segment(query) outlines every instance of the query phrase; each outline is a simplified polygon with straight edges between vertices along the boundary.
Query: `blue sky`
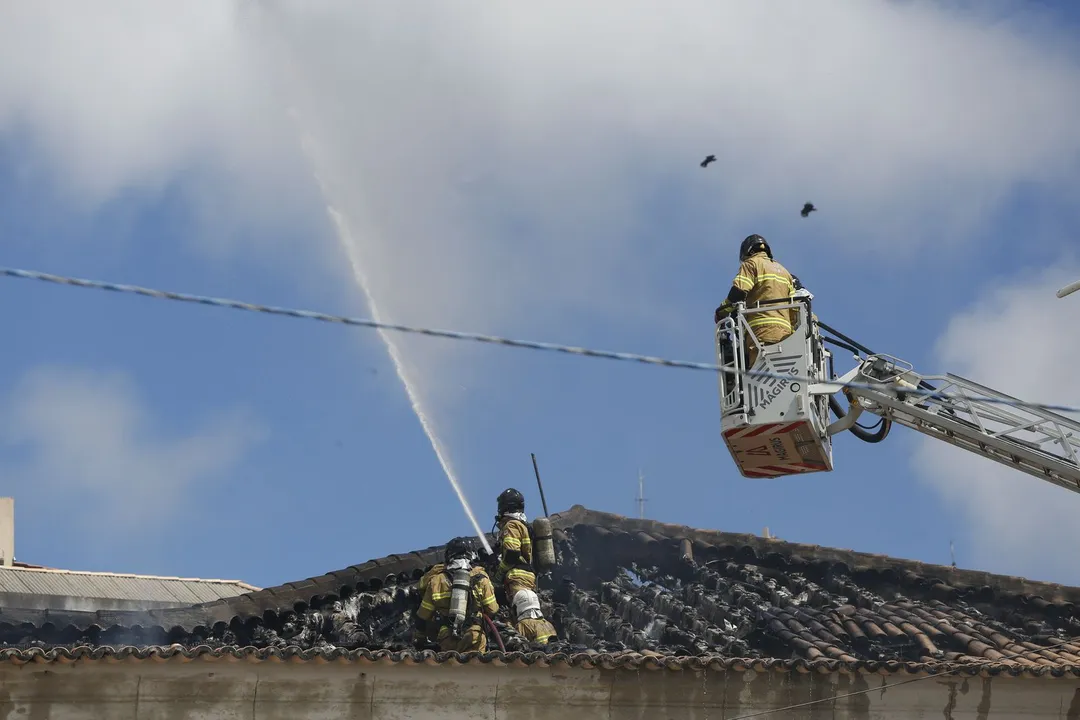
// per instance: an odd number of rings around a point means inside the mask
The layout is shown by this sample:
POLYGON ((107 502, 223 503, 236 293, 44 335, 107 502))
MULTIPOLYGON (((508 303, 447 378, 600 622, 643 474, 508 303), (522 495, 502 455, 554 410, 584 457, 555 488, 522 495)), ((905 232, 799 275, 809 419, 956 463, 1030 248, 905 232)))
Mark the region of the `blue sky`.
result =
MULTIPOLYGON (((1054 299, 1054 289, 1079 276, 1080 56, 1074 48, 1080 13, 1070 3, 953 3, 791 2, 766 11, 689 2, 661 17, 645 2, 550 3, 526 12, 477 3, 364 6, 343 2, 279 2, 233 12, 226 3, 159 4, 117 0, 114 12, 90 26, 80 3, 42 2, 0 10, 0 67, 22 70, 0 75, 0 233, 3 265, 347 314, 372 315, 353 271, 359 266, 386 320, 707 361, 712 360, 712 310, 728 291, 742 237, 758 231, 815 293, 819 317, 875 349, 904 358, 926 372, 956 372, 1030 399, 1080 405, 1074 370, 1080 303, 1054 299), (325 211, 329 201, 346 217, 352 236, 340 238, 325 211), (797 213, 808 199, 821 209, 805 221, 797 213), (709 152, 719 159, 705 171, 696 164, 709 152)), ((0 318, 8 343, 0 358, 0 470, 16 502, 17 558, 56 567, 240 579, 265 587, 472 533, 376 332, 13 280, 0 281, 0 318)), ((741 479, 721 442, 715 377, 701 373, 393 335, 482 527, 490 528, 495 495, 509 485, 525 491, 532 515, 540 508, 528 453, 536 452, 552 512, 576 504, 633 516, 639 468, 645 473, 648 517, 700 527, 759 534, 765 526, 784 539, 948 564, 950 538, 961 566, 1080 584, 1080 569, 1070 555, 1045 550, 1076 543, 1074 496, 897 428, 881 446, 839 438, 834 473, 769 481, 741 479)))

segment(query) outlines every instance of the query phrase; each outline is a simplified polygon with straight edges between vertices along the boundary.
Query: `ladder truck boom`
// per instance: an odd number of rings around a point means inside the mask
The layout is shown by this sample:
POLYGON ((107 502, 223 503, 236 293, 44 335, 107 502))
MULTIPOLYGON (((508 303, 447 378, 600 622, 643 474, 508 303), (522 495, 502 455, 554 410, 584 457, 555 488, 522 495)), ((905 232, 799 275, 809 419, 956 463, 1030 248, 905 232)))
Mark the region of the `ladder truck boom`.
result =
POLYGON ((731 316, 718 322, 716 336, 720 381, 723 437, 743 477, 760 478, 833 470, 831 437, 847 429, 865 442, 881 442, 895 423, 1070 490, 1080 493, 1080 422, 1051 411, 1023 404, 1013 397, 955 375, 918 375, 909 363, 888 355, 875 353, 819 321, 810 310, 809 300, 799 298, 753 309, 739 303, 731 316), (746 321, 756 311, 790 309, 796 332, 778 344, 760 345, 746 321), (833 355, 826 342, 851 351, 856 366, 837 377, 833 369, 833 355), (758 345, 758 358, 752 368, 744 368, 747 343, 758 345), (866 413, 878 417, 877 430, 857 424, 866 413), (837 396, 847 397, 848 409, 844 411, 837 396), (823 330, 838 337, 823 337, 823 330), (837 418, 830 423, 830 410, 837 418))

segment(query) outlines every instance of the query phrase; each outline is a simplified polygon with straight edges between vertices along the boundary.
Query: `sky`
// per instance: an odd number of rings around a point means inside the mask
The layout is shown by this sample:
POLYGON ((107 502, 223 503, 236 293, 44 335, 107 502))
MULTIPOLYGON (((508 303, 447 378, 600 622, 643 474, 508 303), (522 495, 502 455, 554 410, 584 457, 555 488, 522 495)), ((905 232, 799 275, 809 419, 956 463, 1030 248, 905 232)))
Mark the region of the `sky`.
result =
MULTIPOLYGON (((830 0, 740 4, 690 0, 671 7, 635 0, 500 5, 474 0, 359 3, 342 0, 111 0, 109 13, 78 0, 40 0, 0 6, 0 265, 418 325, 713 362, 712 312, 730 287, 742 238, 755 231, 769 239, 777 258, 811 288, 822 321, 929 374, 953 372, 1032 401, 1080 405, 1074 358, 1080 353, 1080 294, 1057 300, 1054 290, 1080 276, 1080 124, 1080 12, 1073 3, 830 0), (809 200, 820 210, 804 220, 798 210, 809 200)), ((7 279, 0 281, 0 477, 16 504, 16 558, 64 568, 239 579, 268 587, 474 532, 412 406, 418 402, 483 530, 491 527, 497 493, 511 485, 525 492, 530 517, 541 510, 529 453, 536 453, 550 512, 585 507, 634 516, 639 471, 644 474, 647 518, 751 534, 945 564, 968 568, 1080 585, 1080 564, 1065 549, 1080 541, 1079 496, 899 427, 880 446, 837 437, 834 472, 764 481, 741 478, 722 442, 716 377, 708 373, 463 343, 7 279)))

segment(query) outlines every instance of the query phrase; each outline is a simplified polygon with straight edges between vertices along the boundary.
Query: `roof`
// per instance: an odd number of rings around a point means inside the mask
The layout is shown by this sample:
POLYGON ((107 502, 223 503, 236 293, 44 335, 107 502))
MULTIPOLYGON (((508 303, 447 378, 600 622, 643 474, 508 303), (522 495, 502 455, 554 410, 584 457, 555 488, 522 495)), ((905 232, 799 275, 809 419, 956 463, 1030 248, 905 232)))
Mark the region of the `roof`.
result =
POLYGON ((1080 675, 1080 588, 740 534, 718 532, 628 518, 578 507, 551 517, 560 565, 540 586, 546 613, 555 624, 560 639, 545 648, 528 647, 506 625, 501 626, 507 650, 473 657, 412 651, 409 620, 416 603, 415 581, 441 554, 441 546, 390 556, 322 575, 187 608, 130 612, 71 613, 0 610, 0 660, 63 662, 75 657, 131 656, 138 657, 239 657, 252 661, 279 657, 357 662, 563 664, 639 668, 817 669, 826 672, 940 672, 961 666, 969 673, 1080 675))
POLYGON ((616 653, 506 652, 471 653, 353 649, 330 647, 304 649, 296 646, 262 648, 233 646, 213 647, 202 645, 191 647, 174 644, 165 646, 18 648, 0 649, 0 661, 16 664, 64 664, 124 660, 188 663, 194 660, 206 662, 244 662, 251 664, 283 661, 321 665, 327 662, 378 665, 475 666, 601 669, 610 670, 723 671, 767 673, 794 672, 927 676, 938 675, 1067 678, 1080 677, 1080 665, 1034 666, 998 663, 947 664, 935 662, 871 661, 854 664, 836 660, 808 661, 803 659, 751 658, 730 658, 718 656, 665 656, 653 653, 620 652, 616 653))
POLYGON ((258 591, 257 587, 235 580, 166 577, 123 573, 76 571, 22 565, 0 567, 0 604, 6 607, 16 607, 46 609, 122 609, 125 605, 141 607, 184 607, 258 591))

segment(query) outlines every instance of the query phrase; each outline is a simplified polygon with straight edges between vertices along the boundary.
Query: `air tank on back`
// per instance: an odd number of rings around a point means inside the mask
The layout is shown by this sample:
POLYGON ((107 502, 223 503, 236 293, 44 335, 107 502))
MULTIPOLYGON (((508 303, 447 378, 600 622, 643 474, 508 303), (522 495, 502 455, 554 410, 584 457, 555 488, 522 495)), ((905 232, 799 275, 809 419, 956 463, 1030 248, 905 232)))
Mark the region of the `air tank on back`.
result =
POLYGON ((537 570, 542 572, 553 567, 556 563, 551 524, 549 518, 541 516, 533 520, 533 531, 535 543, 535 562, 537 570))
POLYGON ((467 610, 470 585, 470 572, 468 568, 455 568, 451 574, 452 587, 449 610, 449 615, 456 633, 464 622, 467 610))

